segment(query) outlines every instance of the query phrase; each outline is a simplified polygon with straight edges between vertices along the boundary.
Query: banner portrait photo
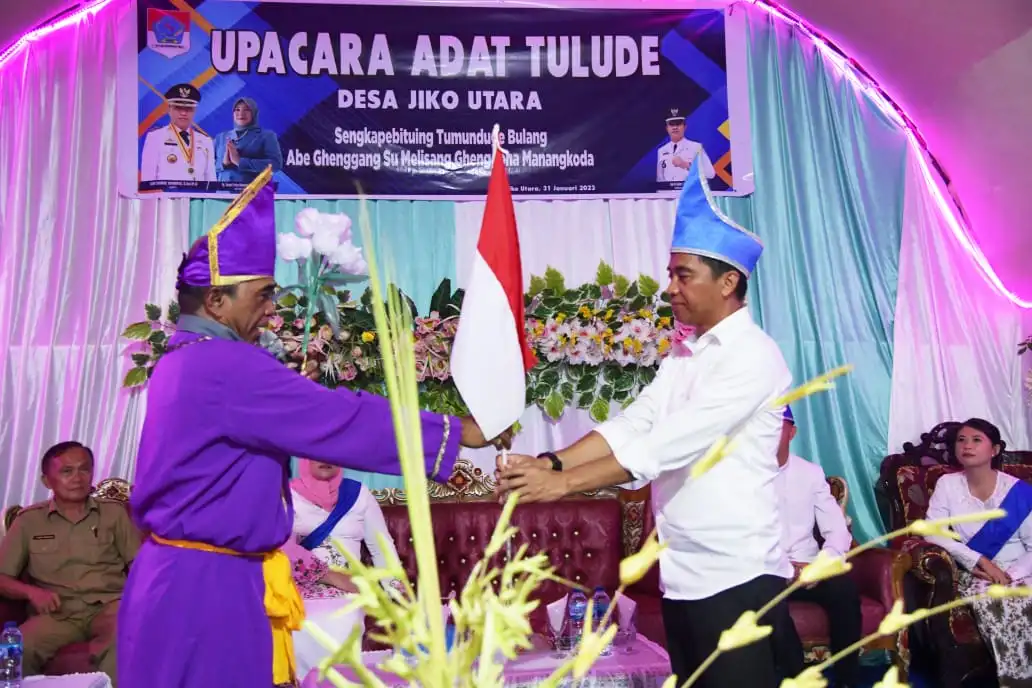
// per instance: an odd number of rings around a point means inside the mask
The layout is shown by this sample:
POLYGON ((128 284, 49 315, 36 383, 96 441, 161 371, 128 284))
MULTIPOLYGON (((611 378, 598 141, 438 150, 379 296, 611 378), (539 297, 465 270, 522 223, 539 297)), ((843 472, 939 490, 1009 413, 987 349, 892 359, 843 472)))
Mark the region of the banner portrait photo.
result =
POLYGON ((619 3, 563 7, 301 2, 245 2, 238 0, 136 0, 134 27, 129 21, 119 59, 119 189, 125 196, 232 196, 270 165, 279 198, 481 199, 486 191, 492 161, 492 128, 499 124, 513 195, 525 198, 643 197, 675 195, 700 151, 705 153, 712 192, 733 195, 750 194, 753 184, 743 17, 732 8, 695 3, 689 9, 644 2, 621 8, 619 3))

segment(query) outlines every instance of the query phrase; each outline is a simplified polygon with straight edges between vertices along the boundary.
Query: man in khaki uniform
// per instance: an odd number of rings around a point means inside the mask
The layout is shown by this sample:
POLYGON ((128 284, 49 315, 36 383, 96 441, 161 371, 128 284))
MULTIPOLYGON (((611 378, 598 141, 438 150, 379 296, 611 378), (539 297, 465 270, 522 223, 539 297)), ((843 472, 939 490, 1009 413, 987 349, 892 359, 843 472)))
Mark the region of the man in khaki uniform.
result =
POLYGON ((39 674, 50 659, 65 645, 88 641, 92 662, 116 683, 116 657, 114 645, 118 607, 126 580, 128 567, 137 554, 141 539, 124 505, 116 501, 98 500, 90 496, 93 482, 93 456, 91 450, 78 442, 65 442, 48 449, 42 460, 42 482, 54 493, 50 500, 30 506, 19 513, 0 546, 0 595, 28 601, 35 613, 21 626, 25 647, 23 663, 25 675, 39 674))

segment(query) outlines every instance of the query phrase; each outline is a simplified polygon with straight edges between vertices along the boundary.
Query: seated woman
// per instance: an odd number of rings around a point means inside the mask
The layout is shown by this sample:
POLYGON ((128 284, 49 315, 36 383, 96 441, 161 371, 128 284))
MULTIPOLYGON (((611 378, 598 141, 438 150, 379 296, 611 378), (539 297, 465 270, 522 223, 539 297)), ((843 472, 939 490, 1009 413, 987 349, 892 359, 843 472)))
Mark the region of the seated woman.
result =
MULTIPOLYGON (((1032 486, 999 470, 1005 445, 997 427, 983 419, 973 418, 964 423, 958 431, 955 443, 955 454, 964 471, 942 476, 937 483, 930 499, 927 518, 931 520, 1000 508, 1007 512, 1004 518, 986 522, 956 524, 953 528, 961 541, 940 537, 928 537, 929 541, 944 548, 953 556, 960 568, 959 591, 963 597, 981 593, 991 584, 1012 585, 1032 585, 1032 492, 1032 486)), ((1025 598, 984 599, 972 605, 980 633, 991 649, 995 659, 1001 687, 1028 685, 1032 675, 1032 657, 1017 648, 1027 648, 1032 641, 1032 599, 1025 598)))
MULTIPOLYGON (((341 642, 347 638, 355 625, 364 623, 364 615, 360 609, 345 615, 338 614, 349 602, 348 594, 357 591, 347 574, 330 568, 347 568, 347 561, 334 544, 338 543, 356 558, 361 558, 361 546, 364 541, 372 556, 375 566, 386 566, 388 552, 381 548, 378 534, 382 533, 392 558, 397 557, 381 510, 376 500, 366 487, 354 480, 344 478, 340 467, 311 460, 300 460, 298 477, 290 482, 295 511, 294 530, 296 541, 285 546, 284 550, 293 560, 296 580, 304 600, 307 620, 314 622, 341 642)), ((299 676, 303 677, 330 653, 305 631, 294 633, 299 676)))

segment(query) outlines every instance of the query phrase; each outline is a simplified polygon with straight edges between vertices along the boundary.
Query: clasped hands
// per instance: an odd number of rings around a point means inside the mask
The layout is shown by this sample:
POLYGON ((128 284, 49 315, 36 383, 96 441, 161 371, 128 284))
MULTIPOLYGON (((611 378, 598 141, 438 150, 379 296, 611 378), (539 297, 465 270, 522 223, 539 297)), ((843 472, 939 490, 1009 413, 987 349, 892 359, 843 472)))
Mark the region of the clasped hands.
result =
POLYGON ((1007 585, 1012 582, 1011 576, 985 556, 981 556, 971 572, 974 577, 987 581, 993 584, 1007 585))
POLYGON ((547 458, 539 458, 521 454, 500 455, 496 459, 496 495, 500 502, 504 502, 510 493, 514 491, 518 494, 521 503, 536 502, 550 502, 559 500, 568 494, 566 475, 562 472, 553 470, 551 461, 547 458))

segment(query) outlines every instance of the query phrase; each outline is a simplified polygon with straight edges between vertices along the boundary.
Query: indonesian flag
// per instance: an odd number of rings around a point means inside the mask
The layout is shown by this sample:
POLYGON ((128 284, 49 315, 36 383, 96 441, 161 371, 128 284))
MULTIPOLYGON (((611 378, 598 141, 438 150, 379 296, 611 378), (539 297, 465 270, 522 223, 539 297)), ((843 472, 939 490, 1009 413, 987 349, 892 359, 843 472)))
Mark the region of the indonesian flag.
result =
POLYGON ((482 223, 472 270, 466 288, 451 355, 451 371, 456 387, 486 438, 494 438, 518 421, 526 406, 526 374, 536 363, 535 355, 527 343, 525 330, 524 297, 519 241, 510 187, 501 150, 496 146, 482 223))

